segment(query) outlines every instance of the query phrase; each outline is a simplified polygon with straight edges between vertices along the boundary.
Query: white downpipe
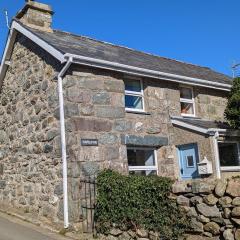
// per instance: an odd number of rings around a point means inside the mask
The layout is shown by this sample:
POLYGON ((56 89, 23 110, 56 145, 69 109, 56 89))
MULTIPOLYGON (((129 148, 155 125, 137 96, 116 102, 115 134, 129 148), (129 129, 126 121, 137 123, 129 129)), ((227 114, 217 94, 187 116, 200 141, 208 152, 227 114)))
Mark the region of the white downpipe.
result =
POLYGON ((216 131, 213 137, 214 144, 215 160, 216 174, 218 179, 222 178, 221 177, 220 162, 219 156, 218 143, 217 138, 219 137, 219 133, 216 131))
POLYGON ((65 127, 64 105, 63 91, 62 82, 62 78, 72 63, 72 58, 69 58, 67 62, 58 75, 58 89, 59 101, 60 121, 61 141, 62 160, 62 164, 63 170, 62 168, 63 174, 63 195, 64 215, 64 228, 68 228, 69 226, 68 207, 68 186, 67 166, 66 147, 65 127))

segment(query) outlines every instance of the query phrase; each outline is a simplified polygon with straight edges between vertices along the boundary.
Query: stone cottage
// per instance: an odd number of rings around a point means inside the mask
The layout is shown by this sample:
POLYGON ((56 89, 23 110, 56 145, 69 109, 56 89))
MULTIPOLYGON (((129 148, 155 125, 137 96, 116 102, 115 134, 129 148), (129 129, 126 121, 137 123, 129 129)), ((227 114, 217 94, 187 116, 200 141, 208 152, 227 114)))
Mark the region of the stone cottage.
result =
POLYGON ((33 213, 36 217, 57 225, 64 223, 65 228, 69 226, 69 222, 78 222, 80 218, 81 188, 80 178, 96 173, 99 169, 108 168, 116 169, 124 173, 145 175, 156 174, 180 180, 190 180, 194 178, 224 178, 239 172, 239 132, 228 127, 224 120, 223 115, 232 81, 229 77, 208 68, 148 54, 142 52, 96 40, 89 38, 51 29, 53 11, 49 5, 29 1, 13 20, 3 56, 0 71, 0 81, 1 87, 0 104, 0 202, 2 207, 12 207, 33 213))

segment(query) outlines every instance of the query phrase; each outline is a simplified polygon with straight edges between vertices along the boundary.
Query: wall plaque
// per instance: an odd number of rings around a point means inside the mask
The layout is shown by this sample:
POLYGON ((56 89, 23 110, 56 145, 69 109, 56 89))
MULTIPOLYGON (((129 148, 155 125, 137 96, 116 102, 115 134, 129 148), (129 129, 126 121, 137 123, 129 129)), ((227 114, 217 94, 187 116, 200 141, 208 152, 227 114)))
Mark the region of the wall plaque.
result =
POLYGON ((98 146, 98 139, 81 139, 81 146, 98 146))

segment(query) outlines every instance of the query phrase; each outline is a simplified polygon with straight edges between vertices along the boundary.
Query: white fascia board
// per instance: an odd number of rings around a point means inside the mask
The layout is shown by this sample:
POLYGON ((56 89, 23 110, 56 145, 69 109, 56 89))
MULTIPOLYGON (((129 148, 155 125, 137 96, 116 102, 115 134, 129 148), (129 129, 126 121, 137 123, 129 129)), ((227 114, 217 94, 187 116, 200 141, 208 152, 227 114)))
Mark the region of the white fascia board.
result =
POLYGON ((157 170, 157 166, 156 165, 154 166, 130 166, 128 167, 129 171, 134 171, 134 170, 138 171, 143 170, 149 171, 150 170, 157 170))
POLYGON ((4 77, 8 67, 8 64, 5 63, 10 60, 10 58, 9 60, 13 48, 16 37, 17 34, 15 30, 11 28, 9 32, 9 34, 2 58, 1 64, 0 67, 0 87, 1 87, 3 80, 4 77))
POLYGON ((34 34, 30 31, 25 28, 15 21, 13 21, 12 26, 12 28, 17 30, 17 31, 21 33, 34 42, 49 53, 54 57, 57 59, 62 63, 66 62, 66 59, 64 58, 64 54, 59 51, 55 48, 47 43, 43 40, 34 34))
POLYGON ((70 57, 72 57, 74 63, 101 68, 122 72, 135 75, 140 76, 155 78, 169 81, 182 83, 185 84, 205 87, 226 91, 230 91, 231 87, 231 84, 225 84, 217 82, 205 80, 184 76, 173 74, 157 71, 141 68, 131 66, 114 62, 107 61, 88 57, 77 55, 67 53, 67 54, 64 55, 67 60, 70 57))
POLYGON ((41 39, 25 28, 15 21, 13 21, 11 27, 8 38, 7 42, 2 59, 1 65, 0 68, 0 86, 1 86, 7 70, 8 68, 8 64, 7 66, 6 61, 10 60, 11 53, 13 48, 17 33, 18 32, 19 32, 34 42, 49 53, 54 57, 60 61, 62 63, 66 62, 66 59, 65 59, 63 54, 59 51, 41 39))
POLYGON ((230 166, 228 167, 220 167, 221 171, 228 172, 239 172, 240 170, 240 166, 230 166))
MULTIPOLYGON (((176 119, 177 117, 174 117, 175 119, 171 119, 172 124, 175 125, 180 126, 187 129, 196 131, 201 133, 210 135, 214 135, 214 133, 218 132, 220 136, 225 136, 240 137, 240 131, 238 130, 229 129, 225 129, 211 128, 207 129, 199 127, 186 123, 183 122, 176 119)), ((179 119, 181 119, 180 117, 179 119)))
POLYGON ((0 88, 1 88, 3 80, 4 77, 8 67, 8 65, 4 64, 4 60, 3 58, 0 68, 0 88))
POLYGON ((240 130, 228 129, 221 129, 215 128, 211 128, 207 130, 210 132, 218 132, 220 136, 240 137, 240 130))
POLYGON ((196 126, 194 126, 190 124, 185 123, 181 121, 175 120, 177 119, 172 119, 171 122, 174 125, 180 126, 184 128, 198 132, 205 134, 208 134, 209 130, 208 132, 208 129, 201 128, 196 126))

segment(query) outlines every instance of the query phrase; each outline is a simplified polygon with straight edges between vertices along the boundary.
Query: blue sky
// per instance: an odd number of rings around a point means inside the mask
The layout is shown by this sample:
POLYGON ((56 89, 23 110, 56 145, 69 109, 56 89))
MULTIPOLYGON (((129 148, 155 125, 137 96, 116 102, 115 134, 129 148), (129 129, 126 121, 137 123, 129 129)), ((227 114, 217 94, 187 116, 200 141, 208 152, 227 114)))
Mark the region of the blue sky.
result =
MULTIPOLYGON (((66 0, 62 1, 56 0, 40 0, 41 2, 51 4, 55 12, 53 24, 54 28, 87 36, 136 49, 150 53, 199 65, 206 66, 226 74, 231 75, 231 66, 234 61, 240 62, 240 13, 239 15, 240 4, 240 0, 128 0, 66 0)), ((14 16, 17 11, 24 5, 24 0, 0 0, 0 52, 2 53, 5 44, 7 33, 3 11, 5 7, 8 11, 10 17, 14 16)))

